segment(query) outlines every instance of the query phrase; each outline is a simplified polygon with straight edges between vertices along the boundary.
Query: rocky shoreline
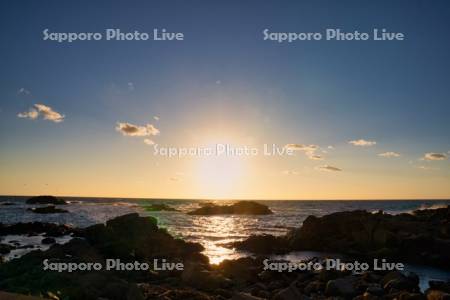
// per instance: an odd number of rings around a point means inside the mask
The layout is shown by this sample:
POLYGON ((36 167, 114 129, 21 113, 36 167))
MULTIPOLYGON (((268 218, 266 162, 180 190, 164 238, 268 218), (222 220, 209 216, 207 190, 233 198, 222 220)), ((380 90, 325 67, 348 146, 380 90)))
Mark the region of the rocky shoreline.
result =
POLYGON ((308 216, 300 228, 292 230, 286 236, 278 237, 268 235, 252 236, 243 241, 234 243, 228 246, 258 254, 275 254, 309 250, 339 253, 368 259, 375 258, 385 258, 390 260, 431 265, 443 268, 450 269, 450 207, 425 210, 417 210, 410 214, 405 213, 397 215, 392 215, 381 212, 375 213, 370 213, 366 211, 353 211, 339 212, 320 217, 308 216))
MULTIPOLYGON (((0 264, 0 290, 55 299, 108 299, 113 300, 132 299, 223 299, 250 300, 273 299, 277 300, 318 299, 450 299, 450 282, 432 281, 427 291, 420 291, 418 275, 393 271, 367 271, 356 275, 348 271, 324 270, 313 270, 282 272, 266 269, 264 262, 271 253, 287 253, 296 249, 332 250, 364 257, 375 256, 378 250, 393 245, 400 250, 407 250, 403 258, 409 260, 413 254, 418 255, 425 249, 435 258, 432 262, 448 263, 448 248, 433 248, 442 245, 448 234, 449 207, 442 209, 418 211, 411 215, 405 214, 394 216, 381 213, 373 214, 361 211, 335 213, 320 218, 308 217, 302 226, 283 237, 255 236, 232 246, 254 252, 255 256, 232 260, 226 260, 218 265, 211 265, 207 257, 202 254, 203 248, 200 244, 187 242, 174 238, 164 229, 158 228, 156 219, 132 214, 121 216, 107 222, 80 229, 67 226, 39 222, 10 225, 0 225, 0 236, 11 234, 41 234, 48 238, 70 235, 74 238, 65 244, 55 244, 47 251, 33 251, 19 258, 0 264), (60 264, 97 263, 102 265, 110 258, 120 259, 123 263, 142 262, 152 264, 156 260, 182 264, 184 269, 146 270, 76 270, 72 272, 60 272, 43 269, 43 261, 60 264), (404 240, 423 241, 423 235, 433 244, 422 244, 408 250, 402 245, 411 245, 404 240)), ((393 252, 383 250, 387 258, 398 258, 387 254, 393 252)))

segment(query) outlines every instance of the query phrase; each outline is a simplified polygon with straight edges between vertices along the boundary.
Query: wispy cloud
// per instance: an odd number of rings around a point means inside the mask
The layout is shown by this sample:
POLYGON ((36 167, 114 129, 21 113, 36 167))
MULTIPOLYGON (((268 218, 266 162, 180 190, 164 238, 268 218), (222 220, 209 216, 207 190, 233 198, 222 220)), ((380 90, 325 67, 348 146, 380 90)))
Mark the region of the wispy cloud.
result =
POLYGON ((158 116, 153 116, 153 119, 157 121, 161 120, 160 119, 160 117, 158 116))
POLYGON ((127 136, 136 136, 140 137, 145 136, 154 136, 159 135, 160 131, 155 126, 151 124, 147 124, 143 126, 136 125, 126 122, 118 122, 116 126, 117 131, 122 133, 122 135, 127 136))
POLYGON ((285 148, 290 149, 296 151, 314 151, 318 149, 319 147, 319 146, 311 144, 312 145, 296 144, 287 144, 286 143, 285 148))
POLYGON ((34 106, 36 107, 40 115, 42 115, 45 120, 47 120, 52 121, 57 123, 62 122, 65 117, 65 116, 55 111, 50 107, 42 104, 35 104, 34 106))
POLYGON ((128 90, 133 91, 135 90, 135 87, 133 82, 128 82, 127 84, 128 90))
POLYGON ((317 166, 316 169, 321 171, 336 172, 342 171, 342 169, 332 166, 328 165, 324 165, 322 166, 317 166))
POLYGON ((32 108, 27 112, 18 113, 17 116, 20 118, 26 118, 31 119, 33 120, 37 118, 39 114, 38 111, 32 108))
POLYGON ((309 159, 314 160, 322 160, 324 159, 323 156, 316 154, 312 154, 314 153, 308 155, 308 157, 309 159))
POLYGON ((447 159, 447 155, 444 153, 440 153, 428 152, 430 153, 425 153, 422 159, 420 160, 426 160, 430 161, 443 160, 447 159))
POLYGON ((21 88, 17 91, 18 96, 19 95, 31 95, 31 92, 25 88, 23 87, 21 88))
POLYGON ((439 170, 438 168, 432 167, 421 165, 417 166, 414 166, 417 168, 423 170, 439 170))
POLYGON ((20 118, 37 119, 41 115, 44 120, 48 120, 57 123, 61 122, 64 120, 65 116, 54 110, 50 107, 46 105, 42 104, 34 104, 34 108, 30 108, 27 112, 18 113, 17 116, 20 118))
POLYGON ((299 172, 294 170, 285 170, 281 172, 283 173, 281 174, 286 175, 299 175, 299 172))
POLYGON ((170 177, 169 180, 174 181, 179 181, 183 179, 184 176, 185 178, 186 174, 183 172, 177 171, 176 173, 175 171, 175 176, 170 177))
POLYGON ((321 148, 317 145, 311 144, 308 145, 304 144, 286 144, 284 148, 295 151, 303 151, 308 158, 314 160, 323 160, 323 156, 316 154, 315 152, 321 148))
POLYGON ((357 139, 359 140, 354 140, 347 142, 350 144, 355 145, 353 146, 367 147, 376 145, 376 141, 372 141, 363 139, 357 139))
POLYGON ((379 153, 378 156, 385 157, 385 158, 389 158, 400 157, 401 155, 399 153, 390 151, 388 152, 379 153))
POLYGON ((156 143, 152 140, 147 138, 143 140, 144 143, 148 145, 153 145, 156 143))

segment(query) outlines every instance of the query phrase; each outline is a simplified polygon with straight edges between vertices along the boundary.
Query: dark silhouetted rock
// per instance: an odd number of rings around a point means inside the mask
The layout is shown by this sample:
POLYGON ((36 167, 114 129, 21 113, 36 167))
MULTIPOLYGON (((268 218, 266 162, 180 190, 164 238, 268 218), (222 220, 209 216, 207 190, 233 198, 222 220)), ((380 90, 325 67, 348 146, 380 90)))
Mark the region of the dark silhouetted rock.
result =
POLYGON ((356 296, 357 292, 355 288, 356 278, 351 276, 346 276, 348 277, 339 278, 334 280, 330 280, 327 284, 326 287, 325 294, 329 296, 342 296, 350 299, 355 296, 356 296))
POLYGON ((277 237, 270 235, 253 235, 243 241, 236 242, 226 245, 226 246, 234 248, 238 250, 248 251, 257 254, 284 253, 288 251, 288 244, 286 239, 282 237, 277 237))
POLYGON ((67 225, 61 225, 52 223, 36 222, 31 222, 29 223, 19 223, 7 225, 0 223, 0 236, 5 235, 28 235, 30 236, 45 233, 46 236, 50 236, 57 237, 74 233, 76 234, 80 231, 67 225))
POLYGON ((302 295, 301 291, 294 285, 296 284, 291 284, 290 286, 284 289, 283 289, 276 294, 273 299, 276 300, 305 300, 309 298, 304 295, 302 295))
POLYGON ((319 217, 311 216, 307 217, 300 228, 292 230, 286 235, 282 237, 256 237, 252 236, 245 240, 231 245, 238 249, 250 251, 256 253, 275 253, 297 251, 303 251, 307 250, 340 253, 356 256, 381 259, 385 257, 388 261, 401 262, 423 263, 450 269, 450 207, 417 211, 412 214, 389 215, 381 212, 371 213, 363 210, 339 212, 319 217))
POLYGON ((263 215, 272 214, 273 212, 265 205, 260 204, 252 201, 240 201, 232 205, 205 205, 187 214, 194 215, 214 215, 229 214, 252 215, 263 215))
MULTIPOLYGON (((61 299, 82 300, 96 300, 100 299, 119 300, 123 299, 136 300, 160 299, 165 300, 189 299, 196 300, 216 300, 233 299, 252 300, 267 299, 286 300, 309 299, 313 300, 334 299, 374 300, 385 299, 409 300, 436 299, 448 299, 447 287, 449 283, 437 281, 430 282, 430 287, 425 296, 419 289, 417 276, 413 274, 381 271, 370 271, 359 274, 331 270, 282 272, 264 269, 264 257, 248 257, 235 260, 226 260, 217 265, 211 265, 206 257, 201 253, 204 249, 200 244, 190 243, 174 238, 165 230, 158 227, 153 217, 141 217, 137 214, 129 214, 83 229, 73 230, 80 238, 74 238, 67 243, 62 245, 55 243, 47 251, 32 251, 19 258, 0 263, 0 290, 29 295, 37 295, 50 298, 54 295, 61 299), (63 263, 84 263, 88 262, 104 264, 106 258, 120 259, 121 262, 146 262, 152 265, 153 259, 165 259, 169 262, 183 262, 184 270, 165 271, 161 270, 148 271, 130 271, 98 270, 65 272, 43 271, 43 261, 63 263)), ((31 232, 33 223, 37 232, 46 229, 68 232, 67 228, 37 222, 5 226, 0 224, 0 232, 31 232)), ((400 220, 415 220, 415 216, 402 216, 400 220)), ((269 239, 256 248, 268 248, 266 243, 269 239)), ((366 224, 367 228, 378 229, 372 224, 366 224)), ((331 234, 338 229, 329 229, 331 234)), ((341 238, 349 238, 346 234, 341 238)), ((313 257, 311 261, 319 260, 313 257)), ((347 220, 351 223, 356 220, 347 220)), ((402 227, 402 233, 406 227, 402 227)))
POLYGON ((245 293, 242 292, 234 294, 231 300, 264 300, 264 298, 257 297, 252 295, 248 293, 245 293))
POLYGON ((42 244, 52 244, 56 243, 56 240, 55 239, 50 237, 47 237, 42 240, 42 244))
POLYGON ((145 206, 144 209, 147 211, 179 211, 174 208, 168 205, 164 204, 153 204, 149 206, 145 206))
POLYGON ((439 290, 443 291, 447 293, 450 293, 450 281, 444 282, 446 281, 432 280, 430 282, 429 280, 429 285, 430 289, 439 290))
POLYGON ((53 196, 45 195, 43 196, 37 196, 30 198, 25 202, 28 204, 51 204, 58 205, 67 204, 66 201, 57 198, 53 196))
POLYGON ((253 283, 257 281, 258 275, 261 271, 261 262, 249 257, 245 257, 234 260, 226 260, 222 261, 219 265, 214 267, 215 269, 220 271, 224 276, 231 279, 236 282, 243 283, 253 283))
MULTIPOLYGON (((96 225, 77 231, 82 238, 74 238, 64 245, 55 244, 49 249, 45 251, 33 251, 19 258, 0 264, 0 290, 36 295, 50 292, 63 299, 81 299, 85 300, 96 299, 144 299, 142 292, 137 286, 137 282, 147 282, 151 280, 162 280, 169 279, 173 282, 181 282, 181 271, 131 271, 127 272, 109 271, 108 272, 91 270, 87 272, 80 271, 68 272, 51 272, 43 270, 43 261, 64 263, 97 262, 104 265, 106 258, 112 258, 119 259, 123 262, 146 262, 153 266, 153 259, 165 259, 169 262, 181 262, 185 264, 189 263, 194 265, 194 269, 201 270, 200 266, 205 266, 204 270, 209 271, 203 278, 204 288, 211 288, 213 282, 226 283, 226 279, 217 272, 212 273, 208 269, 208 259, 200 253, 204 248, 200 245, 173 238, 166 230, 158 228, 155 219, 150 217, 141 217, 137 214, 128 214, 108 221, 104 224, 96 225)), ((19 231, 28 229, 28 224, 8 228, 19 231)), ((39 227, 44 223, 35 223, 39 227)))
POLYGON ((14 249, 14 247, 10 245, 6 244, 0 244, 0 255, 4 255, 10 253, 10 251, 14 249))
POLYGON ((428 290, 426 293, 426 299, 429 300, 450 300, 450 294, 442 291, 436 290, 428 290))

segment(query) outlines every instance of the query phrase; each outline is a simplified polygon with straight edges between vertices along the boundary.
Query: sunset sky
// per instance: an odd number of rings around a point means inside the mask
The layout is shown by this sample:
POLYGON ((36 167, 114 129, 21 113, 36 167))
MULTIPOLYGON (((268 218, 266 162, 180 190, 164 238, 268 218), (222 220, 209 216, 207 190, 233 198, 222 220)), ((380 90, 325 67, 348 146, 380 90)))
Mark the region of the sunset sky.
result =
POLYGON ((334 1, 311 1, 307 4, 252 1, 207 2, 203 1, 143 1, 138 3, 101 1, 53 2, 10 1, 0 3, 1 58, 0 77, 0 195, 26 195, 47 194, 73 196, 171 198, 296 199, 420 199, 450 198, 450 41, 448 31, 450 23, 450 3, 446 1, 402 1, 354 2, 350 10, 334 1), (406 34, 406 41, 305 41, 287 44, 263 40, 262 31, 267 28, 275 32, 309 32, 335 28, 370 32, 376 27, 406 34), (163 147, 199 147, 218 143, 261 148, 263 144, 275 144, 282 149, 294 149, 294 156, 210 157, 192 157, 174 158, 155 156, 152 142, 163 147), (44 41, 42 31, 47 28, 54 32, 103 32, 108 28, 119 28, 123 31, 152 32, 154 28, 184 33, 185 41, 78 41, 71 43, 44 41))

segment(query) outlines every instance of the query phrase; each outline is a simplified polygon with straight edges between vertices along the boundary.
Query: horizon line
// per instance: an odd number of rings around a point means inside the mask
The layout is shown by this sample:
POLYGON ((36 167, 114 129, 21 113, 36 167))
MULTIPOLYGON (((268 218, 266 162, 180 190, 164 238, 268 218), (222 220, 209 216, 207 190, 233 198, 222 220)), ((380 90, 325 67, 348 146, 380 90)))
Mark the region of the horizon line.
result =
POLYGON ((115 199, 120 199, 143 200, 162 200, 167 201, 171 200, 192 201, 192 200, 199 201, 450 201, 450 198, 385 198, 381 199, 377 198, 370 198, 348 199, 343 198, 325 199, 282 199, 274 198, 270 199, 266 198, 203 198, 174 198, 160 197, 162 198, 154 197, 138 197, 108 196, 88 196, 66 195, 52 195, 48 194, 32 195, 21 195, 5 194, 1 194, 0 197, 24 197, 47 196, 51 196, 65 198, 92 198, 115 199))

